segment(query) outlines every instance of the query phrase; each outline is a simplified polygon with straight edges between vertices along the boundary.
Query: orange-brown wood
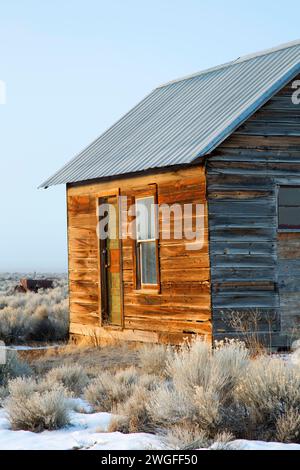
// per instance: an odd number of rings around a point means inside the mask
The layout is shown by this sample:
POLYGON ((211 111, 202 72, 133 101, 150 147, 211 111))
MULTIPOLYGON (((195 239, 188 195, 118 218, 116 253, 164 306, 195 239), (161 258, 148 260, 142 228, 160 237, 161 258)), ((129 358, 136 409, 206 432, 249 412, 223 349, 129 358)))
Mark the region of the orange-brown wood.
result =
MULTIPOLYGON (((159 289, 137 290, 136 277, 135 245, 130 238, 122 240, 120 253, 111 253, 111 265, 122 263, 122 281, 124 328, 119 329, 119 334, 107 327, 101 327, 100 308, 101 299, 100 278, 98 259, 98 241, 96 231, 96 199, 118 193, 122 196, 127 196, 129 204, 140 195, 153 194, 153 187, 159 204, 178 204, 199 203, 206 205, 205 169, 201 166, 194 166, 176 171, 161 172, 135 177, 117 179, 97 183, 69 186, 67 190, 68 206, 68 225, 70 308, 71 334, 92 336, 95 332, 103 338, 112 336, 127 340, 162 342, 177 342, 192 334, 199 334, 211 338, 211 314, 207 216, 206 209, 204 219, 205 226, 203 247, 191 251, 186 249, 187 240, 175 239, 172 235, 170 240, 163 238, 165 230, 162 226, 162 216, 158 217, 160 238, 157 244, 157 250, 159 262, 159 289)), ((124 217, 126 210, 120 206, 122 232, 128 230, 128 225, 124 217)), ((171 217, 171 234, 177 218, 171 217)), ((195 227, 197 217, 193 215, 192 220, 195 227)))

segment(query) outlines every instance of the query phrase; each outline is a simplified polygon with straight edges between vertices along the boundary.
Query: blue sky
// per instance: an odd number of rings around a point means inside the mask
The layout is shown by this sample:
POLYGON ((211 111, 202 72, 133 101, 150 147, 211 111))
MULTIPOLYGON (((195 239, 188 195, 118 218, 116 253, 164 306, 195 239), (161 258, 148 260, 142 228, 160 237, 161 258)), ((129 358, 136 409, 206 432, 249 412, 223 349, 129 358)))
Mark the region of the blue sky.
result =
POLYGON ((56 187, 38 191, 37 186, 108 127, 153 88, 162 82, 234 59, 240 56, 300 38, 300 0, 287 2, 256 0, 245 2, 230 0, 153 0, 149 1, 123 0, 48 0, 43 2, 35 0, 0 0, 0 80, 6 81, 7 103, 0 106, 0 206, 1 218, 0 271, 64 271, 67 266, 65 187, 56 187))

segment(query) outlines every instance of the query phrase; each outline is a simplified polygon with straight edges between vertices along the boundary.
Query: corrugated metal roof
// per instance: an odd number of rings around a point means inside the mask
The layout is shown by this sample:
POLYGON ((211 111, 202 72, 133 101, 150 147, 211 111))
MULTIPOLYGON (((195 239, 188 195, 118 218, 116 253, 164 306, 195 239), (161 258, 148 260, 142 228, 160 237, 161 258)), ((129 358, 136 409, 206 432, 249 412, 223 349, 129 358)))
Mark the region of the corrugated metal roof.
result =
POLYGON ((249 117, 289 81, 300 72, 300 40, 277 48, 241 58, 237 60, 160 86, 154 90, 130 111, 55 174, 40 186, 45 187, 62 183, 69 183, 119 175, 151 169, 191 163, 196 159, 211 152, 243 122, 249 117))

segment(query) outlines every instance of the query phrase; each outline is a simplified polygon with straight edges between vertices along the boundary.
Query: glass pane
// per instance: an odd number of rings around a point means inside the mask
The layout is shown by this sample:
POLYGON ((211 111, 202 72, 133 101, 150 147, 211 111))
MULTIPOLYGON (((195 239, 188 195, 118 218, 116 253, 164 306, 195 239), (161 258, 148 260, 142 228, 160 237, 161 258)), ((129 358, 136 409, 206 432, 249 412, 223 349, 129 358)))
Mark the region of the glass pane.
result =
POLYGON ((112 248, 118 248, 119 244, 118 235, 117 233, 118 229, 118 205, 117 198, 115 197, 111 197, 107 199, 108 207, 108 237, 109 247, 112 248))
POLYGON ((141 243, 141 259, 142 281, 143 284, 157 284, 157 279, 156 264, 157 266, 156 257, 156 242, 149 242, 145 243, 141 243))
POLYGON ((300 206, 300 187, 280 187, 279 190, 279 205, 288 206, 300 206))
POLYGON ((155 238, 155 212, 154 197, 149 197, 145 198, 136 200, 136 217, 137 239, 140 240, 146 240, 155 238))
POLYGON ((284 228, 289 228, 287 227, 294 228, 299 228, 300 226, 300 207, 279 207, 279 227, 284 228))

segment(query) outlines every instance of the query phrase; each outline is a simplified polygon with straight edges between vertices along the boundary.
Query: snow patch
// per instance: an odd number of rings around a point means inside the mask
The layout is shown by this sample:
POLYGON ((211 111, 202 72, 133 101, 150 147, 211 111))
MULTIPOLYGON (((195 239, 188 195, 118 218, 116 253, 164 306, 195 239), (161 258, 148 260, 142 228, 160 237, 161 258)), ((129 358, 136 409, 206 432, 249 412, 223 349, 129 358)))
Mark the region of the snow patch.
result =
MULTIPOLYGON (((4 409, 0 408, 0 450, 68 450, 72 449, 91 450, 161 450, 166 448, 162 440, 157 436, 151 434, 141 433, 123 434, 119 432, 106 433, 113 415, 110 413, 92 413, 89 404, 83 400, 79 399, 72 399, 74 407, 79 407, 86 412, 82 412, 71 411, 71 422, 69 426, 57 431, 46 431, 39 433, 35 433, 28 431, 15 431, 11 430, 8 418, 4 409)), ((226 444, 226 448, 233 450, 300 450, 300 444, 287 444, 275 442, 251 441, 239 439, 226 444)), ((218 448, 218 443, 214 443, 208 450, 213 450, 218 448)))
MULTIPOLYGON (((120 450, 163 449, 163 444, 157 436, 144 433, 124 434, 118 432, 112 433, 104 432, 107 430, 112 417, 111 413, 93 413, 87 414, 75 412, 71 412, 71 423, 68 427, 55 431, 46 431, 39 433, 35 433, 28 431, 15 431, 11 430, 7 416, 4 409, 0 409, 0 450, 58 450, 81 449, 120 450)), ((83 400, 78 399, 83 406, 83 400)))
MULTIPOLYGON (((237 450, 300 450, 300 444, 288 444, 276 442, 253 441, 240 439, 241 440, 235 440, 231 442, 227 445, 228 449, 237 450)), ((213 449, 214 445, 210 448, 213 449)))

